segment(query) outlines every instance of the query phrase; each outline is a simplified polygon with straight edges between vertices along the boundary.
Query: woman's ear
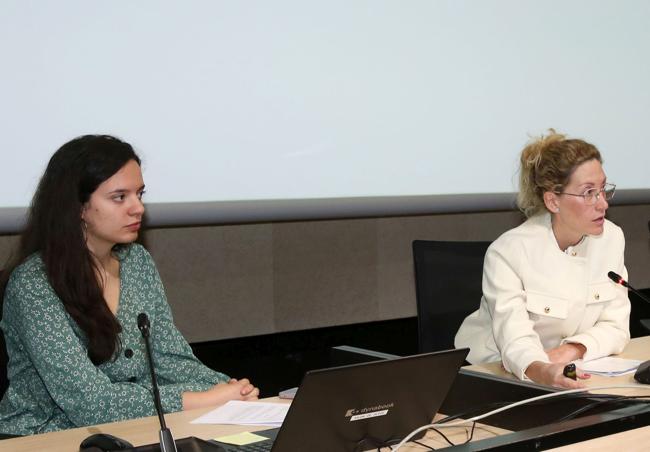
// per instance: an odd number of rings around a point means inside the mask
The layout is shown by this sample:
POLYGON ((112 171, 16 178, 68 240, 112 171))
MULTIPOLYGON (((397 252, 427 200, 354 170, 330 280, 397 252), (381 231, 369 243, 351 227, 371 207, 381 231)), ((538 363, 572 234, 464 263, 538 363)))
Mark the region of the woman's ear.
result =
POLYGON ((545 191, 543 197, 544 203, 547 209, 552 213, 559 213, 559 198, 558 194, 550 191, 545 191))
POLYGON ((81 207, 80 215, 80 219, 84 222, 85 222, 86 218, 85 218, 88 207, 88 203, 86 201, 81 207))

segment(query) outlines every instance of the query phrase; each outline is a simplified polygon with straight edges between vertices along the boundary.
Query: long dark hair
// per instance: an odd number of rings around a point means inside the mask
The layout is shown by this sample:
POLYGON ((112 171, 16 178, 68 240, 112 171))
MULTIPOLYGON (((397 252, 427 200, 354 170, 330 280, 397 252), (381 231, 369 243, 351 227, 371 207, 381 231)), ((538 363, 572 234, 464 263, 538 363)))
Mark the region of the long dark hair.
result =
POLYGON ((35 192, 17 252, 3 273, 0 285, 0 295, 4 295, 7 281, 11 271, 33 253, 39 253, 44 264, 49 282, 70 315, 86 335, 89 357, 95 365, 108 361, 119 347, 118 335, 121 331, 121 326, 106 304, 101 287, 96 276, 96 265, 86 244, 81 218, 82 208, 99 185, 112 176, 131 160, 142 163, 130 144, 108 135, 86 135, 74 139, 65 144, 52 156, 35 192))

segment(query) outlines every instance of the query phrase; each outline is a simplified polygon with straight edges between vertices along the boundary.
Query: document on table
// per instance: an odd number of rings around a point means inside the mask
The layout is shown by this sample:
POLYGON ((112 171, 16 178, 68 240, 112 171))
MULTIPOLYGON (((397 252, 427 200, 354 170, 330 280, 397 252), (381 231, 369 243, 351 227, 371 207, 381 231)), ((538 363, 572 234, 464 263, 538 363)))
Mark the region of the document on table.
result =
POLYGON ((288 411, 290 404, 284 403, 230 401, 222 406, 205 414, 194 420, 190 423, 197 424, 226 424, 249 425, 261 425, 279 427, 282 423, 288 411))
POLYGON ((635 372, 642 361, 636 360, 613 357, 605 357, 584 362, 586 361, 579 360, 575 361, 576 366, 584 372, 596 375, 609 376, 616 376, 623 375, 635 372))

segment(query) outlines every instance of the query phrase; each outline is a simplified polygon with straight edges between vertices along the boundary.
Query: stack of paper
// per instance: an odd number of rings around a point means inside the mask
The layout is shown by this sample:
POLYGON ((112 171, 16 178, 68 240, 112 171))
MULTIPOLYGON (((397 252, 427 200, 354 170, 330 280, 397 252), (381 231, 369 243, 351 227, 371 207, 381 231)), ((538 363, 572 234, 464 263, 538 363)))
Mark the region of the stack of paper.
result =
POLYGON ((203 415, 191 422, 197 424, 225 424, 248 425, 262 425, 266 426, 279 427, 282 423, 288 411, 290 405, 285 403, 252 402, 236 401, 229 401, 224 405, 203 415))
POLYGON ((611 357, 605 357, 584 362, 586 361, 579 360, 575 361, 576 367, 589 374, 605 376, 611 377, 616 376, 623 375, 635 372, 639 365, 643 361, 611 357))

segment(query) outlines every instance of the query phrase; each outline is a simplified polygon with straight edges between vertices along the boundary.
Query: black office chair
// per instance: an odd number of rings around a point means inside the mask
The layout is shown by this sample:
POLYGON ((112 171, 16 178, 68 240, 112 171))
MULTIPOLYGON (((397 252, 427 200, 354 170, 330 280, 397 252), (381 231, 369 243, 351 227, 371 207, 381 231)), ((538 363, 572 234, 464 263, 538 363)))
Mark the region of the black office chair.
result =
MULTIPOLYGON (((3 332, 0 329, 0 399, 2 399, 7 388, 8 388, 9 382, 7 374, 8 356, 7 354, 5 341, 3 332)), ((0 321, 2 318, 2 299, 3 295, 0 293, 0 321)), ((0 281, 2 280, 3 270, 0 269, 0 281)))
POLYGON ((482 272, 485 253, 491 242, 449 242, 414 240, 413 244, 418 322, 419 350, 423 352, 437 351, 454 348, 454 338, 463 320, 479 307, 482 294, 482 272))
POLYGON ((8 374, 7 376, 8 355, 6 350, 6 346, 3 332, 0 329, 0 400, 3 397, 9 385, 8 374))
MULTIPOLYGON (((632 338, 646 336, 650 333, 650 305, 639 295, 629 290, 628 295, 631 304, 630 321, 629 325, 630 329, 630 334, 632 338)), ((640 292, 650 299, 650 289, 641 289, 640 292)))

